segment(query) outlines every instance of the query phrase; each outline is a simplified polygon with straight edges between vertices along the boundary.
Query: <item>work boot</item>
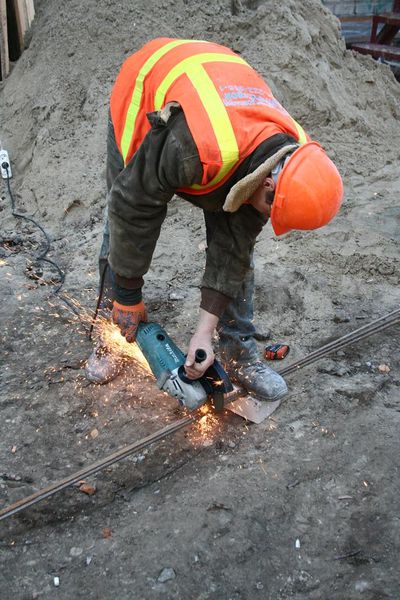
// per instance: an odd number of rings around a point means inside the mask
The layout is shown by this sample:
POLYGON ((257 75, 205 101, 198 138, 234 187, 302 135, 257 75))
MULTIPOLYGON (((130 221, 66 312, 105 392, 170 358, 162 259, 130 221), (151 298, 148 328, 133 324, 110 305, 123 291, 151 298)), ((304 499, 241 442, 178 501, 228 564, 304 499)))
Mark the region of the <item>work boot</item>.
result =
POLYGON ((87 361, 85 369, 86 378, 93 383, 100 384, 104 384, 109 382, 116 378, 123 368, 124 364, 124 358, 120 355, 116 353, 112 353, 111 350, 99 341, 92 352, 87 361))
POLYGON ((261 400, 270 401, 275 401, 285 396, 288 391, 287 385, 283 377, 259 360, 251 364, 243 364, 231 362, 227 365, 226 370, 233 382, 244 388, 261 400))

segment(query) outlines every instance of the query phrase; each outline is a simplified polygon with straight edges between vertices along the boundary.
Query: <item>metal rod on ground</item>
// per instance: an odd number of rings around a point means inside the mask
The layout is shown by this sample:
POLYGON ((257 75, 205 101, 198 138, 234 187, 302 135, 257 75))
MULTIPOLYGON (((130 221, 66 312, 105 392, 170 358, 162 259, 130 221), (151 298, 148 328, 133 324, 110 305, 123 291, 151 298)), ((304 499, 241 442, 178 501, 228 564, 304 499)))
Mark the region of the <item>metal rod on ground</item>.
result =
POLYGON ((99 471, 160 440, 190 425, 204 415, 198 414, 185 417, 176 421, 171 424, 140 440, 122 448, 104 459, 100 460, 45 488, 31 495, 16 502, 8 507, 0 510, 0 521, 17 513, 45 499, 95 473, 99 471))
POLYGON ((374 330, 366 332, 350 340, 348 340, 344 343, 328 349, 320 354, 311 356, 310 358, 306 357, 278 371, 282 375, 287 375, 303 367, 313 363, 327 355, 339 350, 340 349, 353 343, 360 341, 369 337, 375 333, 380 332, 384 330, 397 323, 397 321, 390 323, 385 324, 382 326, 378 327, 374 330))
POLYGON ((276 370, 282 375, 286 375, 291 373, 302 367, 312 363, 319 359, 352 343, 357 342, 400 322, 400 308, 391 313, 372 322, 323 346, 304 357, 282 369, 276 370))
POLYGON ((327 350, 329 347, 334 346, 338 343, 342 345, 347 342, 348 339, 350 341, 354 338, 365 331, 369 331, 373 329, 377 326, 379 331, 379 324, 385 321, 391 324, 397 321, 400 317, 400 308, 385 316, 375 320, 355 330, 328 343, 307 355, 307 359, 308 358, 314 355, 319 355, 323 351, 327 350))
MULTIPOLYGON (((142 439, 129 445, 75 473, 5 508, 0 511, 0 521, 17 513, 45 499, 95 473, 162 439, 192 424, 203 416, 199 412, 193 415, 185 417, 142 439)), ((280 374, 288 374, 301 368, 338 349, 374 334, 400 322, 400 308, 370 323, 325 345, 296 362, 280 370, 280 374)), ((243 391, 238 389, 237 396, 243 395, 243 391)), ((231 396, 230 401, 234 400, 236 396, 231 396)))

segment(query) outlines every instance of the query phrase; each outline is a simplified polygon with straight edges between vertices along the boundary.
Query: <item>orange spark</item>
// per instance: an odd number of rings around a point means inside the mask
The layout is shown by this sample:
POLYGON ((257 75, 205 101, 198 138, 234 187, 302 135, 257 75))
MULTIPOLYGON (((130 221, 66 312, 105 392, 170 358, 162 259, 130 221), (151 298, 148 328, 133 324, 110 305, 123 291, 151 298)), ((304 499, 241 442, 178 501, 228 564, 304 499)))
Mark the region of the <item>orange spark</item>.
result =
POLYGON ((129 343, 122 335, 117 325, 105 319, 100 319, 97 328, 98 334, 103 343, 111 352, 128 359, 133 359, 144 374, 150 374, 151 370, 148 363, 140 349, 136 343, 129 343))
POLYGON ((212 410, 209 404, 205 404, 200 407, 199 411, 203 416, 199 419, 198 424, 198 431, 203 442, 207 440, 211 439, 216 430, 216 427, 218 422, 218 418, 212 410))

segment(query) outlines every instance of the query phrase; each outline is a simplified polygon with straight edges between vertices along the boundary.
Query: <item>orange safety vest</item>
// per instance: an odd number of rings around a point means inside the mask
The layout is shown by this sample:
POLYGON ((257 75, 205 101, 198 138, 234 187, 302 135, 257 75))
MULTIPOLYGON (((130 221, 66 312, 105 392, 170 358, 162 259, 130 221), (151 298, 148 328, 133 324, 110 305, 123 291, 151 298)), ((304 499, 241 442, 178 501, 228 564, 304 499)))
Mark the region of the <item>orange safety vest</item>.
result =
POLYGON ((244 159, 251 154, 260 143, 277 133, 289 134, 303 144, 308 139, 303 129, 275 99, 269 87, 245 60, 226 47, 206 41, 159 38, 148 43, 125 61, 113 87, 110 105, 111 113, 117 145, 126 165, 138 149, 151 126, 145 113, 161 110, 168 102, 175 101, 182 107, 190 130, 198 150, 203 169, 202 183, 180 191, 192 194, 208 193, 223 184, 244 159))

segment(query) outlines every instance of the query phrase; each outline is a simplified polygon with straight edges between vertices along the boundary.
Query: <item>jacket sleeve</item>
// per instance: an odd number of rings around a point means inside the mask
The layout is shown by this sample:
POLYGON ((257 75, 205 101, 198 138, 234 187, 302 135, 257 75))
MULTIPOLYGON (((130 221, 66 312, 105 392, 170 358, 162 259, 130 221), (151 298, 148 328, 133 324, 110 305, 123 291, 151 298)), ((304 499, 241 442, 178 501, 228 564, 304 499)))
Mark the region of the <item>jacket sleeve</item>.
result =
MULTIPOLYGON (((143 283, 143 275, 147 273, 167 210, 167 205, 177 188, 189 185, 197 181, 200 175, 198 171, 198 157, 188 156, 174 134, 169 122, 164 122, 156 112, 148 115, 152 126, 139 148, 128 164, 115 179, 110 190, 109 213, 110 235, 110 245, 109 262, 119 285, 126 288, 139 288, 143 283)), ((175 117, 170 118, 171 124, 175 117)))

